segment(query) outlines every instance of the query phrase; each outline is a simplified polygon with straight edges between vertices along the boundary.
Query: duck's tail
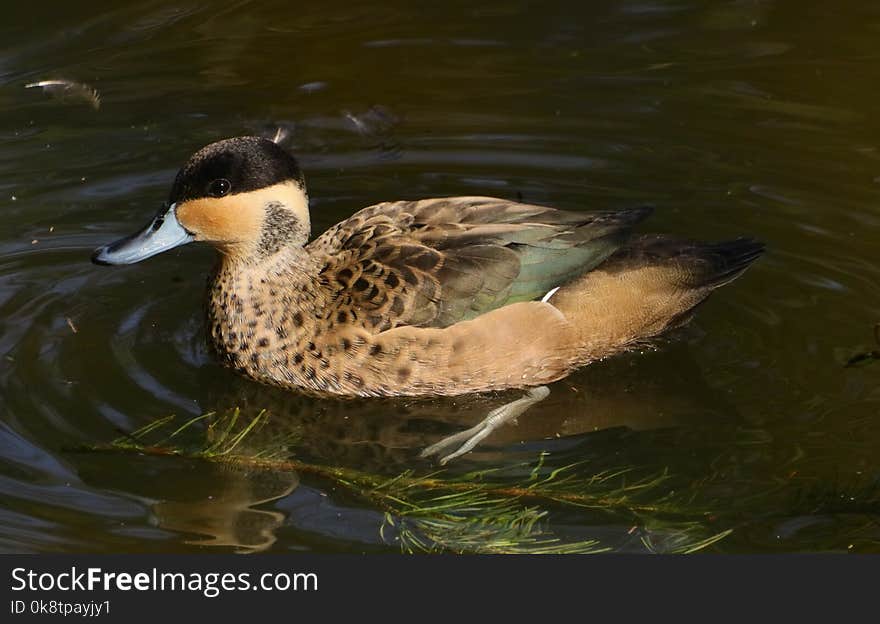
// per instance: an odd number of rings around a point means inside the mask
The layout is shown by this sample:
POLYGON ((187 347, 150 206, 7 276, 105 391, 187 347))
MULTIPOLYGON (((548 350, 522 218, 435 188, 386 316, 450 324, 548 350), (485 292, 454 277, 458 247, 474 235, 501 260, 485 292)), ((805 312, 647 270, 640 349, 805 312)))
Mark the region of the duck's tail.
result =
POLYGON ((640 343, 688 321, 695 307, 707 298, 713 290, 731 282, 744 272, 763 253, 764 245, 752 239, 742 238, 720 243, 703 243, 679 240, 659 235, 647 235, 633 239, 596 269, 573 280, 563 286, 548 299, 577 329, 585 362, 601 358, 640 343))

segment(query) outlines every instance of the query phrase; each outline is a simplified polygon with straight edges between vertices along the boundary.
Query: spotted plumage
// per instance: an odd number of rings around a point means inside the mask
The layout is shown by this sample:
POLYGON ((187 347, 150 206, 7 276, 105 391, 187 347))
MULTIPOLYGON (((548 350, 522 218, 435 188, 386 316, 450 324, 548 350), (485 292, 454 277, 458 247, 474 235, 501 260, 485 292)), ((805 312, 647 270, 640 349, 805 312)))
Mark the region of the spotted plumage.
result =
POLYGON ((272 142, 252 136, 215 143, 195 154, 177 176, 168 206, 143 232, 96 251, 95 261, 108 264, 134 262, 187 241, 206 241, 220 250, 220 261, 210 279, 207 313, 210 340, 222 363, 257 381, 305 391, 349 396, 443 395, 540 386, 564 377, 574 369, 637 344, 683 322, 711 291, 737 277, 761 253, 762 245, 746 239, 717 244, 681 242, 665 237, 634 237, 630 231, 651 212, 645 208, 592 212, 571 212, 488 197, 458 197, 382 203, 362 209, 308 243, 310 223, 305 185, 296 160, 272 142))

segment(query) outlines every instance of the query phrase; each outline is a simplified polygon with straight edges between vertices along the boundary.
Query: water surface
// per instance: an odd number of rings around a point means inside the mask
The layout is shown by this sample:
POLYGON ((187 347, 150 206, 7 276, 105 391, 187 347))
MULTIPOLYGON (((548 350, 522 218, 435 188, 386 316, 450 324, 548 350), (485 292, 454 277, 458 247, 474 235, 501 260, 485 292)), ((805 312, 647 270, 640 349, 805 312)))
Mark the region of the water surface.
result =
MULTIPOLYGON (((374 201, 483 193, 578 211, 652 203, 658 208, 646 228, 710 241, 750 234, 768 243, 768 254, 740 280, 713 295, 691 326, 654 350, 631 353, 584 369, 552 387, 552 396, 458 463, 453 473, 532 462, 544 451, 549 467, 580 461, 584 472, 630 467, 673 476, 647 498, 660 502, 687 488, 703 502, 682 509, 682 521, 706 524, 706 534, 733 531, 710 548, 724 552, 880 550, 877 449, 880 444, 880 362, 845 368, 848 357, 874 349, 872 327, 880 318, 878 243, 880 184, 880 8, 871 3, 649 0, 616 2, 446 2, 417 8, 410 3, 181 2, 10 4, 0 27, 0 393, 0 551, 110 552, 243 550, 396 551, 400 546, 379 534, 382 512, 306 474, 238 470, 194 460, 72 451, 80 446, 106 443, 172 413, 182 419, 238 407, 245 416, 269 411, 271 437, 296 431, 291 457, 388 476, 434 469, 417 452, 439 437, 474 423, 505 396, 428 401, 326 401, 261 387, 219 367, 205 347, 201 299, 213 252, 193 245, 125 269, 91 266, 90 250, 142 226, 166 198, 175 172, 192 151, 218 138, 285 128, 307 176, 316 233, 374 201), (54 77, 86 82, 101 92, 101 107, 49 97, 25 84, 54 77)), ((592 510, 551 515, 549 522, 572 539, 596 539, 614 550, 650 550, 633 530, 657 519, 592 510)))

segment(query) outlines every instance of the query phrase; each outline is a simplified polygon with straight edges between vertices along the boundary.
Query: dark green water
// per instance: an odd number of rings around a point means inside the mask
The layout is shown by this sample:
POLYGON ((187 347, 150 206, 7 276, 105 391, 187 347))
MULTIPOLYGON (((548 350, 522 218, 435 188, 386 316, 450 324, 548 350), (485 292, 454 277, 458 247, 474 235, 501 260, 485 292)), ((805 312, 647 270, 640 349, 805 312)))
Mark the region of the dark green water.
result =
MULTIPOLYGON (((296 396, 239 379, 213 362, 204 344, 201 300, 212 251, 191 246, 132 267, 108 269, 89 264, 91 249, 142 226, 165 198, 176 170, 194 149, 219 138, 286 127, 307 175, 316 232, 376 201, 449 195, 487 194, 575 210, 652 203, 658 208, 647 229, 712 240, 750 234, 768 243, 768 254, 736 283, 714 294, 691 326, 655 351, 629 354, 586 368, 552 387, 552 396, 458 463, 453 472, 531 462, 544 450, 550 467, 583 460, 582 472, 635 467, 644 474, 666 471, 672 478, 642 499, 648 505, 686 494, 678 521, 703 525, 707 534, 733 530, 711 549, 724 552, 880 550, 878 447, 880 443, 880 362, 844 368, 851 355, 874 349, 872 327, 880 318, 880 8, 875 3, 643 1, 581 3, 494 2, 384 3, 184 2, 9 4, 0 34, 0 551, 203 551, 247 548, 332 551, 399 550, 379 534, 382 512, 308 475, 260 473, 180 459, 70 452, 73 447, 106 442, 172 413, 182 419, 239 406, 246 416, 269 410, 271 436, 299 432, 290 454, 317 463, 389 475, 433 470, 417 450, 480 419, 499 397, 425 402, 334 402, 296 396), (50 98, 24 84, 52 77, 83 81, 101 91, 102 107, 50 98)), ((646 550, 637 535, 659 519, 591 508, 550 514, 547 524, 573 539, 596 539, 613 549, 646 550)))

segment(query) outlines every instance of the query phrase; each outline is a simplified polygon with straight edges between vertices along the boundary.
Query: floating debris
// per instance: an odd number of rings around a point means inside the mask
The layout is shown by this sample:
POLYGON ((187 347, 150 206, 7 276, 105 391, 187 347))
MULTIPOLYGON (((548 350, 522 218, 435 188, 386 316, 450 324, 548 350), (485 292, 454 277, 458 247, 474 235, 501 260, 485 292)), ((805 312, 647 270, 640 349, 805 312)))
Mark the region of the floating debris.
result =
POLYGON ((391 110, 384 106, 378 105, 374 105, 364 112, 356 115, 347 110, 341 112, 343 117, 349 121, 360 134, 365 135, 375 135, 385 133, 399 123, 400 119, 391 110))
POLYGON ((357 130, 362 134, 368 134, 368 129, 365 123, 355 115, 348 111, 343 111, 343 116, 352 123, 357 130))
POLYGON ((24 88, 40 88, 49 95, 64 100, 78 100, 86 102, 97 111, 100 107, 101 101, 101 97, 97 90, 87 84, 65 80, 45 80, 26 84, 24 88))
POLYGON ((285 128, 279 126, 276 130, 274 135, 272 139, 271 138, 272 142, 279 145, 285 142, 289 138, 290 134, 289 130, 285 128))
POLYGON ((74 334, 75 334, 79 333, 74 323, 70 317, 66 317, 66 320, 67 324, 70 328, 74 334))
MULTIPOLYGON (((847 367, 854 367, 871 363, 880 360, 880 350, 872 350, 859 353, 850 357, 844 366, 847 367)), ((880 346, 880 322, 874 325, 874 334, 875 342, 880 346)))
POLYGON ((316 81, 315 82, 311 82, 300 85, 298 88, 301 91, 309 94, 318 92, 323 90, 327 88, 328 82, 316 81))
POLYGON ((853 356, 846 362, 845 367, 850 368, 872 363, 875 361, 880 360, 880 351, 876 350, 859 353, 853 356))
POLYGON ((372 143, 374 148, 379 152, 379 157, 383 159, 395 159, 400 157, 402 150, 400 144, 394 136, 394 130, 401 120, 389 108, 379 105, 374 105, 362 113, 355 114, 347 110, 341 111, 341 115, 357 132, 362 137, 372 143))

